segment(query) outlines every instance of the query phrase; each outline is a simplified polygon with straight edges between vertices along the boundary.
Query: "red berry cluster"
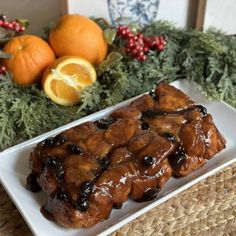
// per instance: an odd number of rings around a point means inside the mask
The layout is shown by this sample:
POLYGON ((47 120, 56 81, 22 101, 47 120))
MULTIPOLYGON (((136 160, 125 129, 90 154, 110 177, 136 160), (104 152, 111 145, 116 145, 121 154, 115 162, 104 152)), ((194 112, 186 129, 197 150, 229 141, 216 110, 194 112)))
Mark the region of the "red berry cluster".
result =
POLYGON ((117 35, 121 37, 121 38, 125 40, 125 49, 126 53, 130 55, 134 58, 140 61, 144 61, 147 60, 147 54, 149 50, 155 50, 160 51, 164 50, 166 44, 166 40, 161 36, 146 37, 141 33, 140 32, 136 34, 132 33, 129 27, 127 26, 122 25, 118 27, 117 35))
POLYGON ((15 31, 16 33, 20 33, 24 32, 26 28, 23 26, 21 24, 18 20, 8 21, 6 15, 0 15, 0 27, 2 27, 8 30, 15 31))
POLYGON ((0 75, 2 75, 6 74, 7 70, 5 66, 0 66, 0 75))

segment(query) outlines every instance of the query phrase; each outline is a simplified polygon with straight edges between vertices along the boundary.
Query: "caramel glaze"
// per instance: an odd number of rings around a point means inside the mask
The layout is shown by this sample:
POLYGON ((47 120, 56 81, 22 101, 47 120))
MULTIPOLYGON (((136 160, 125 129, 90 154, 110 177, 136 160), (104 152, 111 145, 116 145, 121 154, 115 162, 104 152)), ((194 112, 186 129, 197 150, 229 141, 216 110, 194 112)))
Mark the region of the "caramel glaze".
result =
POLYGON ((140 97, 129 105, 112 113, 110 117, 94 122, 88 122, 67 130, 53 138, 49 138, 39 143, 30 156, 30 165, 32 172, 28 178, 27 188, 33 191, 42 189, 48 196, 48 202, 40 209, 45 218, 53 219, 65 227, 89 227, 109 217, 112 208, 120 208, 130 198, 136 201, 146 201, 154 199, 171 176, 185 176, 201 166, 209 159, 225 147, 225 140, 215 126, 210 115, 205 108, 197 104, 179 90, 169 85, 162 83, 156 87, 155 91, 140 97))

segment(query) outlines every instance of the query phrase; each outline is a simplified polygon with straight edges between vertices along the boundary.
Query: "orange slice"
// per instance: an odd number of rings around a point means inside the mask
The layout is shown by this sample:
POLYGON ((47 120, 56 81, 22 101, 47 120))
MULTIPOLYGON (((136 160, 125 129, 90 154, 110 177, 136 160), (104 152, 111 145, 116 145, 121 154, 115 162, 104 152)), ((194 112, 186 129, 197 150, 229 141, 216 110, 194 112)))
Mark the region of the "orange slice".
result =
POLYGON ((43 79, 42 84, 44 91, 52 101, 60 105, 68 106, 73 105, 78 103, 80 99, 80 95, 84 88, 88 86, 93 84, 96 80, 96 72, 93 66, 87 61, 79 57, 73 56, 66 56, 59 58, 45 71, 43 79))

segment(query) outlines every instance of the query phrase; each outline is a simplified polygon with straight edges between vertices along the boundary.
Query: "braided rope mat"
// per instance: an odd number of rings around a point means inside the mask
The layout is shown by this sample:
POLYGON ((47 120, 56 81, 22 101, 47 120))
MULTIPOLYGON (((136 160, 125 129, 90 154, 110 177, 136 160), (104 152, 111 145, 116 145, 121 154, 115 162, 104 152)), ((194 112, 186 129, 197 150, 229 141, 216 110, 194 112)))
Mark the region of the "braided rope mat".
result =
MULTIPOLYGON (((214 235, 220 236, 223 235, 236 235, 236 164, 234 164, 201 182, 166 202, 162 204, 111 234, 111 236, 137 236, 142 235, 146 236, 153 235, 157 236, 166 235, 207 235, 205 236, 214 235)), ((22 235, 26 236, 32 234, 23 219, 2 187, 0 185, 0 236, 11 235, 22 235)))

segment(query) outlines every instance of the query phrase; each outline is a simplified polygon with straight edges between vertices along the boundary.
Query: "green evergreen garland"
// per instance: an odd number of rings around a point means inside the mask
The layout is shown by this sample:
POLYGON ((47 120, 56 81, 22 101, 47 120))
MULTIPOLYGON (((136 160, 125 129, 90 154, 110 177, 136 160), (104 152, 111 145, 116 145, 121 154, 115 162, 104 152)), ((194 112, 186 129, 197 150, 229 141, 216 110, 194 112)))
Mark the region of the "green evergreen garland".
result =
MULTIPOLYGON (((187 29, 179 29, 168 23, 158 21, 146 27, 142 30, 144 35, 163 35, 167 41, 167 45, 164 51, 158 53, 151 51, 148 56, 148 60, 144 62, 140 62, 126 56, 122 51, 122 43, 118 40, 114 41, 107 59, 96 68, 98 76, 98 81, 89 87, 82 93, 81 100, 81 104, 71 107, 65 107, 59 106, 51 102, 39 88, 36 84, 24 87, 19 86, 12 82, 10 75, 2 76, 0 80, 0 150, 38 135, 108 106, 113 105, 134 96, 138 95, 151 89, 160 81, 171 82, 177 79, 187 79, 195 82, 201 87, 203 92, 210 98, 215 99, 222 99, 236 108, 236 39, 215 31, 204 33, 195 30, 187 29)), ((103 26, 109 30, 109 26, 103 26)))

